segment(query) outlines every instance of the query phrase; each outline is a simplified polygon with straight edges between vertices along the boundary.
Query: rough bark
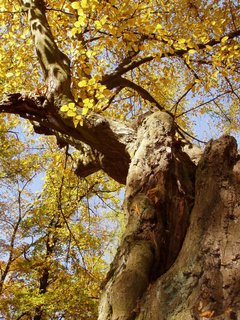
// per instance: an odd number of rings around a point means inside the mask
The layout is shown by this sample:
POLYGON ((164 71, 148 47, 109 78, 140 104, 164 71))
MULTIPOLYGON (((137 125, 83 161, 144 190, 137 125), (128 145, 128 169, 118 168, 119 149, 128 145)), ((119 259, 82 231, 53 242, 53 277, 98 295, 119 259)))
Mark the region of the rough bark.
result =
POLYGON ((236 142, 233 137, 225 136, 209 143, 197 167, 194 193, 195 170, 189 158, 173 145, 171 134, 173 128, 166 116, 161 119, 163 126, 160 130, 159 122, 155 124, 157 115, 153 115, 145 122, 139 132, 140 143, 136 145, 135 157, 130 166, 126 191, 125 210, 128 215, 128 224, 122 243, 114 260, 104 289, 100 305, 99 320, 134 320, 187 320, 193 319, 197 320, 210 318, 219 319, 238 319, 240 315, 240 243, 239 239, 240 221, 240 164, 236 142))
POLYGON ((239 319, 240 315, 240 243, 239 239, 240 221, 240 180, 239 170, 240 162, 237 153, 236 141, 230 137, 226 136, 209 143, 198 166, 196 177, 196 189, 195 204, 191 214, 191 221, 183 247, 174 265, 149 288, 141 303, 140 314, 136 319, 150 319, 154 320, 169 319, 175 320, 182 319, 201 319, 212 318, 220 320, 239 319))
POLYGON ((187 228, 194 197, 194 186, 195 166, 186 153, 182 152, 175 140, 175 125, 171 116, 165 113, 158 112, 146 117, 138 131, 137 139, 131 154, 132 158, 127 181, 124 207, 128 222, 122 243, 113 262, 109 273, 107 277, 99 311, 99 320, 109 319, 114 320, 122 320, 133 319, 137 316, 140 299, 149 286, 171 266, 179 253, 187 228))

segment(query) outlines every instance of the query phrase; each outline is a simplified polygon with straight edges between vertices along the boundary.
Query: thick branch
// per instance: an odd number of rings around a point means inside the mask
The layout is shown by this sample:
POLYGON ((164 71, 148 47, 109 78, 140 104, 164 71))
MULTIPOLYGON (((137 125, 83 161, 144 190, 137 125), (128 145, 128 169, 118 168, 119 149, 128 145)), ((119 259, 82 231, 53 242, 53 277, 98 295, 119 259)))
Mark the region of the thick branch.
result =
MULTIPOLYGON (((96 163, 100 163, 101 168, 114 179, 121 183, 125 183, 130 161, 130 157, 129 152, 131 144, 135 139, 135 131, 121 122, 109 119, 97 114, 91 116, 85 120, 83 126, 74 127, 71 119, 62 119, 55 111, 53 106, 45 103, 46 99, 43 97, 35 96, 31 97, 23 96, 20 93, 7 96, 4 100, 0 102, 0 112, 10 113, 19 115, 24 118, 30 120, 34 125, 37 132, 55 136, 63 142, 70 144, 81 151, 86 150, 86 145, 83 149, 83 143, 89 145, 88 150, 93 150, 89 153, 95 154, 95 159, 93 159, 94 167, 97 168, 96 163)), ((83 162, 86 164, 86 158, 83 162)))
POLYGON ((63 142, 69 139, 71 144, 83 150, 82 146, 79 142, 89 145, 88 149, 91 154, 98 155, 92 160, 86 162, 87 156, 83 159, 82 164, 79 164, 78 173, 82 172, 84 176, 88 173, 96 171, 100 167, 113 178, 119 182, 125 183, 129 165, 130 157, 127 151, 127 146, 134 138, 134 131, 123 124, 103 117, 97 114, 85 118, 83 126, 74 127, 72 119, 63 115, 59 111, 60 107, 65 104, 74 101, 70 89, 70 71, 69 60, 66 55, 60 51, 55 42, 48 23, 45 13, 45 6, 43 0, 23 0, 23 4, 26 8, 28 12, 28 17, 39 61, 44 72, 48 87, 48 91, 47 96, 44 102, 39 104, 35 97, 26 99, 20 95, 9 96, 7 100, 0 106, 0 111, 11 112, 19 115, 34 122, 35 130, 42 133, 49 134, 54 134, 63 142))
POLYGON ((137 61, 131 61, 128 65, 124 65, 120 64, 111 74, 107 75, 105 75, 102 79, 102 83, 108 86, 116 79, 119 79, 121 75, 122 75, 134 69, 147 62, 149 62, 153 60, 154 58, 153 56, 149 56, 137 61))
POLYGON ((48 87, 48 98, 52 98, 61 105, 68 102, 72 100, 72 96, 70 88, 71 79, 70 78, 70 62, 67 56, 60 51, 55 42, 48 23, 45 13, 45 5, 43 0, 23 0, 23 4, 26 8, 28 13, 28 18, 36 50, 38 57, 40 63, 46 79, 48 87))
POLYGON ((127 79, 120 76, 116 78, 115 78, 113 82, 110 82, 112 83, 107 82, 107 87, 108 89, 119 88, 123 88, 127 87, 132 89, 138 93, 143 99, 148 101, 154 105, 161 111, 163 111, 167 113, 171 116, 173 117, 173 114, 169 111, 167 110, 161 105, 159 103, 148 91, 141 86, 128 79, 127 79))
POLYGON ((110 83, 107 84, 107 88, 110 89, 112 89, 118 87, 123 87, 121 88, 127 87, 131 88, 139 93, 142 98, 154 104, 158 107, 158 109, 163 111, 164 109, 154 98, 149 92, 139 85, 138 85, 132 81, 125 78, 119 77, 117 78, 116 78, 114 82, 110 83))

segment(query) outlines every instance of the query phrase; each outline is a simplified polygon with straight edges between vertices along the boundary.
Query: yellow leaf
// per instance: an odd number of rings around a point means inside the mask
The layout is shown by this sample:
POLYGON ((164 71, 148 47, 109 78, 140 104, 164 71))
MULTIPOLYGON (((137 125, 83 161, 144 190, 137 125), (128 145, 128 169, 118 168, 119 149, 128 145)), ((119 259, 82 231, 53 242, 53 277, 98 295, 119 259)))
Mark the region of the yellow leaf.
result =
POLYGON ((77 9, 81 8, 80 2, 76 1, 71 4, 72 8, 77 10, 77 9))
POLYGON ((222 72, 221 72, 224 77, 227 77, 228 75, 228 70, 224 69, 223 68, 222 72))
POLYGON ((105 98, 104 94, 103 94, 99 92, 97 94, 96 92, 96 97, 97 99, 101 99, 105 98))
POLYGON ((97 89, 101 92, 103 92, 106 88, 106 86, 104 85, 100 85, 99 89, 97 89))
POLYGON ((69 117, 75 117, 76 116, 76 112, 72 111, 73 110, 68 110, 67 115, 69 117))
POLYGON ((91 85, 95 84, 95 82, 96 82, 94 78, 91 78, 88 83, 88 85, 93 86, 91 85))
POLYGON ((60 109, 60 111, 65 112, 69 110, 69 109, 68 105, 63 105, 60 109))
POLYGON ((180 38, 178 41, 179 44, 183 44, 187 41, 183 38, 180 38))
POLYGON ((213 73, 212 78, 216 79, 214 78, 217 78, 217 76, 219 73, 219 71, 217 70, 213 73))
POLYGON ((87 0, 82 0, 81 3, 81 7, 84 8, 84 9, 88 7, 87 2, 87 0))
POLYGON ((100 30, 102 26, 100 22, 101 21, 95 21, 95 26, 97 30, 100 30))
POLYGON ((101 20, 97 21, 99 20, 95 21, 95 26, 97 30, 100 30, 105 23, 107 19, 107 16, 104 16, 101 20))
POLYGON ((84 107, 87 108, 92 108, 94 103, 93 99, 92 99, 87 98, 83 100, 84 107))
POLYGON ((157 30, 155 31, 160 30, 163 28, 161 24, 157 24, 156 29, 157 30))
POLYGON ((221 43, 223 43, 223 44, 227 41, 229 37, 227 36, 226 36, 221 39, 221 43))
POLYGON ((90 50, 89 49, 86 53, 86 56, 89 58, 94 57, 92 56, 96 55, 96 53, 90 50))
POLYGON ((200 39, 202 43, 206 43, 210 40, 209 39, 208 37, 204 35, 205 36, 201 36, 200 39))
POLYGON ((206 49, 208 50, 212 50, 212 47, 210 45, 206 45, 206 49))
POLYGON ((72 102, 68 104, 69 109, 76 110, 75 104, 76 103, 72 102))
POLYGON ((211 85, 209 82, 205 84, 204 87, 205 91, 209 91, 209 89, 211 85))
POLYGON ((86 115, 88 112, 88 108, 84 107, 83 107, 82 111, 82 115, 86 115))
POLYGON ((87 85, 87 81, 85 80, 81 80, 78 84, 79 87, 82 88, 80 87, 85 87, 87 85))
POLYGON ((196 52, 196 50, 192 49, 191 49, 187 52, 190 54, 192 54, 196 52))
POLYGON ((74 36, 78 31, 78 29, 76 28, 72 28, 71 30, 71 34, 74 36))
POLYGON ((84 26, 85 26, 85 16, 79 16, 78 19, 79 20, 75 22, 74 25, 77 29, 78 28, 84 26))
POLYGON ((73 118, 73 123, 75 128, 76 128, 79 122, 79 120, 75 118, 73 118))
POLYGON ((107 16, 104 16, 100 21, 103 26, 105 24, 107 20, 107 16))

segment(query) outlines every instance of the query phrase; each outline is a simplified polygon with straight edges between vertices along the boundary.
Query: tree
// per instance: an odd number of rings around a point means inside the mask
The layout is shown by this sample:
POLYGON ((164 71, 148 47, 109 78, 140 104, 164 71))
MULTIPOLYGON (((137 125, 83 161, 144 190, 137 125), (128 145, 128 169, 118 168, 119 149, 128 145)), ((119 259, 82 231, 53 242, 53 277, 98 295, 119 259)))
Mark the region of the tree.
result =
POLYGON ((101 198, 102 204, 98 200, 102 212, 104 208, 104 202, 113 209, 118 207, 107 195, 114 187, 114 182, 106 186, 101 174, 83 181, 76 176, 72 169, 77 152, 70 153, 56 149, 56 143, 51 139, 42 139, 37 142, 30 136, 24 136, 20 126, 20 119, 13 118, 1 124, 1 152, 0 161, 1 165, 0 180, 1 195, 0 214, 0 318, 7 319, 48 319, 64 317, 66 319, 91 319, 97 316, 97 304, 99 292, 99 286, 103 278, 106 264, 103 258, 107 247, 114 238, 112 232, 116 233, 113 227, 109 230, 105 224, 106 214, 99 215, 99 208, 90 208, 89 204, 97 197, 101 198), (44 171, 46 175, 41 193, 35 194, 36 183, 35 177, 44 171), (101 183, 96 184, 96 177, 101 183))
POLYGON ((55 136, 60 147, 71 145, 80 152, 75 173, 82 178, 102 170, 119 183, 125 184, 124 212, 127 222, 122 241, 105 281, 99 308, 99 320, 156 319, 236 319, 240 316, 239 243, 237 231, 239 227, 239 164, 236 140, 228 135, 207 144, 199 162, 199 156, 202 152, 191 144, 195 138, 191 129, 192 115, 209 115, 226 134, 238 130, 239 125, 239 43, 240 27, 238 23, 239 5, 234 1, 165 1, 153 0, 146 3, 139 1, 108 1, 88 0, 59 2, 38 0, 24 0, 20 2, 5 2, 3 9, 3 43, 1 56, 3 92, 10 91, 2 100, 0 107, 1 112, 16 114, 30 121, 36 133, 55 136), (26 86, 27 92, 21 92, 26 86))

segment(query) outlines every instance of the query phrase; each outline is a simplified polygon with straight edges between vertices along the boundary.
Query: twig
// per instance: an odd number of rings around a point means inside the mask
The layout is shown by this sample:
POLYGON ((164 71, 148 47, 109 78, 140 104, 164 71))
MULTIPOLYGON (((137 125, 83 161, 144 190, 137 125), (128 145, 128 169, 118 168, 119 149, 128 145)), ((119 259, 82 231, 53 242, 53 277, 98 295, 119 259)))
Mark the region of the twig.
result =
POLYGON ((177 133, 178 131, 180 135, 182 131, 185 135, 186 135, 190 137, 190 138, 195 140, 200 143, 207 144, 207 141, 204 141, 199 139, 195 137, 189 133, 187 132, 178 125, 177 128, 177 133))
POLYGON ((170 110, 170 111, 174 110, 172 109, 175 108, 174 113, 174 117, 176 117, 177 109, 179 104, 187 95, 192 89, 196 83, 194 82, 190 88, 181 96, 175 104, 170 110))
POLYGON ((184 115, 185 114, 186 114, 199 108, 205 105, 214 101, 220 97, 225 95, 229 93, 231 93, 231 91, 227 91, 224 93, 220 94, 213 98, 205 102, 198 105, 183 112, 176 116, 176 118, 178 118, 184 115))

